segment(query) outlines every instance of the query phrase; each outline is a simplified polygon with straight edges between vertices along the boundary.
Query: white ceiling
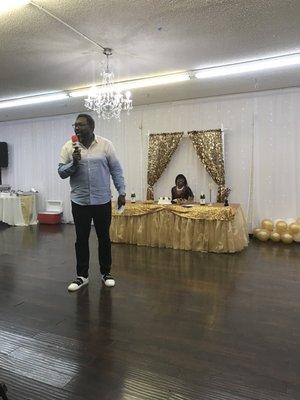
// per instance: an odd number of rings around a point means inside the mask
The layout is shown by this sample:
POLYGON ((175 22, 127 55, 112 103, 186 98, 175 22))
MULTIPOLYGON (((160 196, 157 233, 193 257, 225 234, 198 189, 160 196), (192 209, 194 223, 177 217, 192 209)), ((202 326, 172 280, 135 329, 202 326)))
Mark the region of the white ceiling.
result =
MULTIPOLYGON (((64 0, 35 0, 39 4, 64 21, 103 46, 113 48, 114 54, 111 63, 117 79, 124 80, 193 69, 291 53, 300 52, 300 0, 64 0)), ((0 100, 48 92, 84 87, 100 81, 97 71, 104 60, 101 50, 30 4, 9 13, 0 14, 0 100)), ((134 105, 252 91, 300 86, 300 66, 259 73, 199 81, 193 81, 152 88, 140 89, 133 92, 134 105)), ((0 110, 0 121, 82 111, 82 99, 69 99, 58 103, 0 110)))

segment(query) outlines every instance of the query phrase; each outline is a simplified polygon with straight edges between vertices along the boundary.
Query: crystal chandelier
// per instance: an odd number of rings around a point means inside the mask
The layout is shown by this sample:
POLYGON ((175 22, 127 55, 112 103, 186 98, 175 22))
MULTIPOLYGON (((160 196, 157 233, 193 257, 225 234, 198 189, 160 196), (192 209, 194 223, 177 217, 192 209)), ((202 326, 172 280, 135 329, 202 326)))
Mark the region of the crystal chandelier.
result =
POLYGON ((108 119, 115 118, 120 120, 120 115, 122 111, 127 111, 128 114, 132 107, 131 93, 128 90, 124 95, 119 89, 118 91, 118 86, 114 82, 114 77, 113 72, 109 70, 109 58, 112 54, 112 49, 106 47, 103 52, 106 57, 106 69, 102 73, 102 77, 103 81, 101 86, 91 88, 87 98, 85 100, 85 107, 90 110, 97 112, 98 116, 104 119, 108 119))

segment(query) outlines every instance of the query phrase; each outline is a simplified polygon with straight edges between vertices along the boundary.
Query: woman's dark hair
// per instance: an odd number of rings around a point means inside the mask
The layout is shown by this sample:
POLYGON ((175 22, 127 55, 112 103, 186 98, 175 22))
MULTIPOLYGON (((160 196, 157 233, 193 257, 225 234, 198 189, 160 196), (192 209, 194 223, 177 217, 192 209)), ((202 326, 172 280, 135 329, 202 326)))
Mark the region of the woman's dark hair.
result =
POLYGON ((76 117, 78 118, 83 117, 81 118, 86 118, 88 124, 94 132, 95 124, 95 122, 93 118, 88 114, 80 114, 76 117))
POLYGON ((175 181, 176 186, 177 184, 178 179, 183 179, 184 181, 184 185, 186 186, 188 185, 186 177, 182 174, 180 174, 176 176, 175 181))

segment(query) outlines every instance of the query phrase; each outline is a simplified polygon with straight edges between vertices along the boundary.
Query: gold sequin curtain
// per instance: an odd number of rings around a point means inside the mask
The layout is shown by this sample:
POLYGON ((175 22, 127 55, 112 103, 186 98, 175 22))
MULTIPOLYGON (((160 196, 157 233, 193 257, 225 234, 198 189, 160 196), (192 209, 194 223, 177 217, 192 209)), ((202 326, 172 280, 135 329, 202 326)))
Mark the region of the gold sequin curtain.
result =
POLYGON ((204 165, 207 171, 210 175, 219 188, 217 201, 221 202, 222 200, 220 196, 220 187, 225 185, 225 178, 224 161, 223 148, 222 131, 219 129, 215 130, 197 131, 192 131, 188 132, 190 138, 191 138, 193 145, 200 160, 204 165))
POLYGON ((168 164, 171 158, 176 150, 181 139, 183 135, 183 132, 173 132, 175 133, 170 133, 150 134, 149 137, 148 162, 148 168, 147 181, 148 185, 147 192, 147 199, 152 200, 154 199, 153 187, 160 177, 168 164))

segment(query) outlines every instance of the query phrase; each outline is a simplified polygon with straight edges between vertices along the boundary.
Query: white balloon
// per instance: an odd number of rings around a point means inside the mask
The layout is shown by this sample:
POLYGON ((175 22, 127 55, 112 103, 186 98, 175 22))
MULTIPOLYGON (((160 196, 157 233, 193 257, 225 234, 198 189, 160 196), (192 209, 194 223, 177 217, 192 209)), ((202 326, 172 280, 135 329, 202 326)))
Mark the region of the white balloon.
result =
POLYGON ((300 233, 295 234, 293 236, 293 240, 296 242, 300 242, 300 233))
POLYGON ((289 225, 296 222, 296 219, 292 218, 287 218, 286 220, 285 218, 285 222, 289 225))

